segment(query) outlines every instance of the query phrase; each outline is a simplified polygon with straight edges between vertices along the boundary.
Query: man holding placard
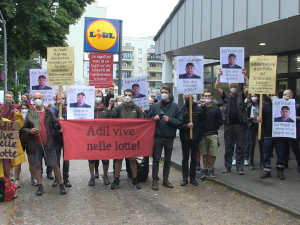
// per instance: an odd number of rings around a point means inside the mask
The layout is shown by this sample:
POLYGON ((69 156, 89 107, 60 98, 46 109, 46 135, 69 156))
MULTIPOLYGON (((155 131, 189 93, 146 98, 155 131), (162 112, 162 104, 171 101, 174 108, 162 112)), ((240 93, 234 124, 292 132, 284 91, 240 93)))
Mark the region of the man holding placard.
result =
MULTIPOLYGON (((225 150, 224 161, 225 168, 222 172, 224 173, 231 172, 232 163, 233 147, 234 143, 236 143, 236 168, 239 175, 243 175, 244 159, 244 144, 245 140, 244 129, 244 125, 247 121, 246 107, 244 103, 245 96, 247 96, 248 92, 248 88, 245 88, 243 92, 237 93, 238 83, 228 83, 231 94, 225 93, 221 87, 220 89, 220 77, 223 73, 221 68, 218 73, 218 76, 215 84, 215 88, 221 97, 223 101, 222 115, 222 119, 225 126, 224 138, 225 140, 225 150)), ((242 72, 247 86, 248 82, 247 70, 243 68, 242 72)))

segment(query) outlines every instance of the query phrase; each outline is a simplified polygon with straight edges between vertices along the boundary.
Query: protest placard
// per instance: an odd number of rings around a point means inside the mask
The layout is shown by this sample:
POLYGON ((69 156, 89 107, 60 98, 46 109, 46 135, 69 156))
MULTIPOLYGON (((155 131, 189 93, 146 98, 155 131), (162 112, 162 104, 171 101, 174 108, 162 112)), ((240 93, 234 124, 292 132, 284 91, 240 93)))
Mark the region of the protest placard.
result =
POLYGON ((140 76, 142 77, 137 77, 127 78, 123 79, 123 86, 124 90, 128 89, 132 89, 134 93, 134 97, 133 101, 136 102, 134 103, 145 110, 148 110, 149 108, 148 88, 147 81, 147 77, 145 76, 140 76))
POLYGON ((90 120, 80 120, 72 121, 68 120, 60 121, 64 135, 63 134, 64 143, 69 143, 64 146, 64 159, 67 160, 85 159, 94 160, 99 160, 118 159, 142 156, 148 156, 152 154, 153 150, 154 133, 156 121, 147 119, 94 119, 90 120))
POLYGON ((74 85, 74 48, 72 47, 48 47, 47 50, 47 68, 48 84, 51 85, 74 85))
POLYGON ((19 122, 5 121, 0 121, 0 159, 16 159, 18 156, 19 136, 19 122))
POLYGON ((291 99, 287 100, 283 99, 276 99, 272 101, 273 106, 272 113, 272 137, 281 137, 296 138, 296 116, 295 99, 291 99))
POLYGON ((67 118, 70 119, 93 119, 94 117, 94 113, 95 93, 94 94, 95 87, 93 86, 69 86, 68 90, 69 92, 68 99, 67 118))
POLYGON ((277 56, 273 56, 269 55, 270 56, 250 56, 249 64, 249 72, 250 70, 248 93, 253 94, 275 94, 276 88, 276 78, 277 72, 276 74, 277 66, 277 56))
POLYGON ((220 47, 220 68, 222 69, 223 73, 223 74, 220 78, 220 82, 225 83, 244 83, 244 76, 242 72, 242 70, 244 67, 244 48, 242 47, 220 47))
POLYGON ((95 88, 108 88, 110 87, 112 82, 113 82, 113 54, 111 53, 90 53, 89 56, 89 82, 91 86, 95 86, 95 88))
POLYGON ((55 96, 55 87, 53 86, 48 86, 47 81, 47 70, 45 69, 31 69, 29 70, 30 86, 30 93, 34 95, 37 92, 39 92, 43 94, 44 104, 53 104, 56 102, 53 100, 53 96, 55 96))
POLYGON ((204 70, 204 62, 203 64, 204 59, 203 56, 178 56, 176 57, 177 67, 177 93, 180 94, 203 94, 204 80, 203 72, 204 70))

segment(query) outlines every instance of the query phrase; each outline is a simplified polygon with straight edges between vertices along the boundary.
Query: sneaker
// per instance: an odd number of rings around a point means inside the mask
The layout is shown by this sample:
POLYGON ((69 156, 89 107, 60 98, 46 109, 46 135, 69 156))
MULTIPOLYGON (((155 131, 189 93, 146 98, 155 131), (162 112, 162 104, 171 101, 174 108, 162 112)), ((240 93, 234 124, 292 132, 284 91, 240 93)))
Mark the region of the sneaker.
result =
POLYGON ((47 174, 47 178, 51 180, 54 180, 54 177, 52 172, 47 174))
POLYGON ((200 171, 200 176, 199 176, 201 179, 205 177, 206 174, 208 174, 208 169, 204 169, 200 171))
POLYGON ((94 186, 95 184, 95 178, 90 178, 90 179, 88 183, 89 186, 94 186))
POLYGON ((38 183, 36 178, 31 178, 31 184, 35 186, 38 186, 38 183))
POLYGON ((190 179, 190 184, 195 185, 193 186, 198 186, 200 184, 194 179, 190 179))
POLYGON ((36 195, 41 196, 43 193, 43 188, 42 184, 40 185, 38 185, 38 189, 36 193, 36 195))
POLYGON ((196 171, 200 171, 201 169, 200 162, 197 162, 196 167, 196 171))
POLYGON ((94 174, 95 178, 99 178, 99 172, 95 172, 95 176, 94 174))
POLYGON ((67 177, 66 179, 65 177, 64 182, 65 187, 72 187, 72 185, 67 177))
POLYGON ((269 171, 264 171, 262 175, 261 174, 260 179, 264 179, 270 177, 271 177, 271 172, 269 171))
POLYGON ((244 160, 244 166, 248 166, 249 165, 248 160, 244 160))
POLYGON ((110 183, 109 178, 108 180, 107 176, 103 176, 103 181, 105 185, 109 185, 110 183))
POLYGON ((209 170, 208 173, 210 177, 215 178, 216 177, 215 174, 214 170, 209 170))
POLYGON ((119 186, 120 180, 117 178, 115 178, 113 184, 111 184, 111 189, 117 189, 119 186))
POLYGON ((57 187, 58 185, 58 180, 55 178, 52 184, 52 187, 57 187))
POLYGON ((188 180, 184 179, 183 179, 180 184, 182 186, 186 186, 188 184, 188 180))
POLYGON ((63 195, 67 193, 66 189, 65 188, 64 184, 60 184, 59 187, 60 185, 59 189, 60 187, 60 194, 63 195))
POLYGON ((236 166, 236 161, 235 158, 232 162, 232 166, 236 166))
POLYGON ((20 185, 20 183, 19 179, 15 179, 15 182, 14 182, 18 187, 18 188, 22 187, 20 185))
POLYGON ((133 179, 132 182, 133 187, 135 187, 137 189, 141 189, 140 184, 139 186, 139 181, 137 179, 133 179))

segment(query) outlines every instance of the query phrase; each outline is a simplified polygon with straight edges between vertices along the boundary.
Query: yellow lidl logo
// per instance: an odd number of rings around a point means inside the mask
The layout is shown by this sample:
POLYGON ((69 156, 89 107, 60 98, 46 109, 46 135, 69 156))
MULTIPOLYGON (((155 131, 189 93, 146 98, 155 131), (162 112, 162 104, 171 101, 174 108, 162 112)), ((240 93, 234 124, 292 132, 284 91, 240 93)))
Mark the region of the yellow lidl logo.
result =
POLYGON ((116 44, 117 38, 117 31, 113 24, 109 22, 106 20, 100 20, 102 19, 94 21, 90 24, 86 30, 86 39, 92 48, 93 48, 100 51, 105 51, 110 49, 116 44))

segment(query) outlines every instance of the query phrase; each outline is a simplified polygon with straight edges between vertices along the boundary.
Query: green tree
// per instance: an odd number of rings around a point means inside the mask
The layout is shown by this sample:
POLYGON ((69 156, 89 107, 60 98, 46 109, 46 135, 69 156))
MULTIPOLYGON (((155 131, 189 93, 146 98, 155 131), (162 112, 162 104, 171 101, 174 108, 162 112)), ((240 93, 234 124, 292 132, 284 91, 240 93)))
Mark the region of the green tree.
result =
MULTIPOLYGON (((47 47, 67 46, 66 41, 66 36, 69 32, 69 25, 75 24, 82 15, 87 4, 91 4, 95 0, 14 0, 0 0, 0 9, 6 21, 8 64, 8 77, 13 78, 16 70, 16 60, 28 60, 32 56, 33 52, 37 52, 41 57, 46 58, 47 51, 47 47)), ((0 45, 3 46, 3 31, 1 28, 0 37, 0 45)), ((8 82, 8 87, 14 86, 14 79, 10 82, 8 82)), ((4 48, 0 47, 2 53, 4 48)))

